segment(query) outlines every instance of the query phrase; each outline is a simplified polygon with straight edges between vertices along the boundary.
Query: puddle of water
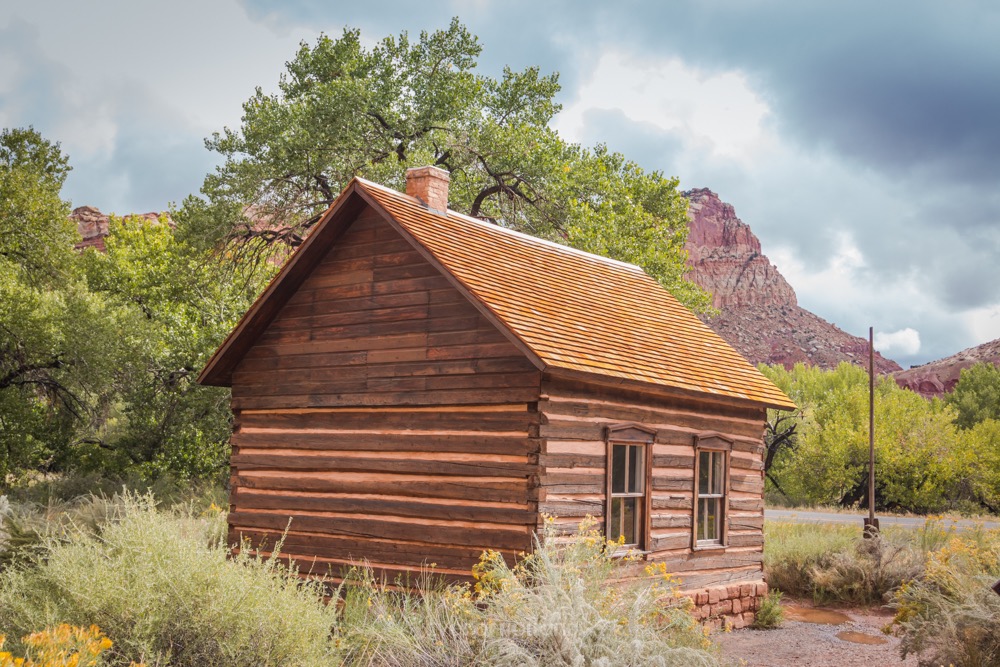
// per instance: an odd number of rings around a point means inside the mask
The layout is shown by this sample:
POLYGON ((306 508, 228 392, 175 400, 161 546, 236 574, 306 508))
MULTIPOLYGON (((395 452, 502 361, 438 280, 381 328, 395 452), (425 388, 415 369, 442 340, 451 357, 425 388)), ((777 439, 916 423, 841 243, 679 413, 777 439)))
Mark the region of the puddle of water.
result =
POLYGON ((823 609, 805 607, 801 607, 794 605, 783 606, 785 618, 788 620, 818 624, 839 625, 849 622, 852 619, 846 614, 841 612, 823 609))
POLYGON ((873 645, 880 645, 888 643, 888 640, 882 637, 876 636, 854 631, 842 631, 836 634, 836 637, 844 641, 858 644, 873 645))

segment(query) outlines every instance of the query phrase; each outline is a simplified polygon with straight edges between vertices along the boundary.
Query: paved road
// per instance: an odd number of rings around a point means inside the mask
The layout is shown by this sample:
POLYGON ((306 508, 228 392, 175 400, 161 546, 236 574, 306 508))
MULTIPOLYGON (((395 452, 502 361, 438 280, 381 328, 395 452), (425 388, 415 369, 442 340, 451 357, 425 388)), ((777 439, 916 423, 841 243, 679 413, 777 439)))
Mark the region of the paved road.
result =
MULTIPOLYGON (((765 519, 801 523, 840 524, 856 524, 860 530, 863 525, 863 518, 868 516, 866 512, 857 514, 779 509, 775 508, 766 508, 765 513, 765 519)), ((876 514, 881 527, 898 526, 914 528, 924 525, 925 519, 921 517, 887 516, 876 514)), ((944 527, 956 526, 960 528, 965 528, 981 525, 986 528, 995 529, 1000 529, 1000 520, 979 521, 964 519, 943 519, 942 523, 944 527)))

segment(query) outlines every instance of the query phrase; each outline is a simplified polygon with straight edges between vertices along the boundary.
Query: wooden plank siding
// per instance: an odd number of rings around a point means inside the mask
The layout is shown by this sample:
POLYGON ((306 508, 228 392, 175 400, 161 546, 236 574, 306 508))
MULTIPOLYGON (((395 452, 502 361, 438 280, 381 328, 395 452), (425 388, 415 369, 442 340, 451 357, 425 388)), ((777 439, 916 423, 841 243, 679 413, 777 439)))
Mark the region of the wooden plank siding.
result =
POLYGON ((459 578, 466 576, 485 548, 511 555, 530 549, 537 521, 540 418, 536 408, 541 375, 531 362, 433 266, 376 213, 366 208, 296 291, 234 369, 230 539, 244 538, 265 554, 287 529, 282 553, 296 560, 304 571, 336 577, 350 563, 365 560, 390 580, 435 562, 437 572, 459 578))
POLYGON ((763 521, 763 451, 764 409, 735 408, 723 405, 665 398, 544 377, 539 405, 543 441, 539 459, 539 512, 557 516, 556 524, 569 532, 588 514, 604 523, 606 485, 606 455, 605 428, 611 424, 627 422, 640 424, 657 431, 652 453, 650 536, 647 560, 667 562, 668 570, 680 576, 684 590, 762 579, 763 521), (731 480, 728 501, 728 545, 724 548, 691 550, 696 435, 708 432, 714 432, 734 441, 730 461, 731 480))

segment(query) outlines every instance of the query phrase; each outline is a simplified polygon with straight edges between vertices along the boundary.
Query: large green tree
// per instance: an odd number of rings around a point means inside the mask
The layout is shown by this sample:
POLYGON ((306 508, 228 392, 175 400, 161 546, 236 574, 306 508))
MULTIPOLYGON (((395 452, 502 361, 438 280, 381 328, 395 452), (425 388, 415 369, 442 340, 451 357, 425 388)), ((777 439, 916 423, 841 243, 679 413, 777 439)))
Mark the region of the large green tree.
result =
POLYGON ((232 262, 222 262, 199 247, 179 241, 167 220, 112 219, 106 254, 90 249, 81 254, 72 247, 80 240, 60 192, 70 165, 58 146, 31 129, 0 132, 0 488, 28 473, 95 471, 113 475, 204 477, 225 471, 229 430, 228 391, 196 385, 196 374, 275 269, 266 263, 249 274, 232 262))
POLYGON ((4 130, 0 134, 0 486, 8 474, 27 469, 52 468, 78 436, 78 425, 89 420, 98 408, 114 357, 113 343, 117 329, 114 314, 88 291, 76 264, 72 244, 80 239, 68 217, 69 204, 61 199, 61 188, 70 167, 58 144, 49 142, 32 128, 4 130))
POLYGON ((224 158, 223 164, 205 179, 202 198, 188 198, 177 215, 185 239, 211 245, 228 242, 241 253, 260 248, 260 243, 298 245, 351 177, 360 176, 403 190, 406 168, 431 164, 451 172, 450 207, 478 218, 643 266, 686 304, 697 309, 708 308, 708 295, 684 279, 684 243, 687 232, 686 202, 677 189, 677 181, 644 169, 601 146, 590 150, 564 141, 549 125, 560 107, 555 100, 559 87, 556 74, 544 75, 536 68, 505 72, 497 78, 475 73, 480 44, 456 19, 447 28, 410 39, 406 33, 385 39, 366 50, 357 30, 347 30, 336 40, 322 35, 314 45, 303 43, 280 80, 278 93, 266 94, 259 89, 245 104, 241 128, 216 134, 205 143, 224 158))
MULTIPOLYGON (((956 411, 940 400, 928 401, 885 377, 878 381, 875 395, 876 501, 877 507, 922 511, 935 511, 971 503, 993 507, 998 491, 989 489, 992 480, 997 480, 996 455, 989 456, 989 438, 996 432, 987 428, 965 435, 955 426, 956 411)), ((761 367, 801 408, 801 414, 791 419, 796 429, 794 447, 778 450, 767 473, 770 482, 797 503, 842 505, 867 504, 868 438, 868 379, 865 370, 843 362, 835 371, 797 365, 791 371, 778 367, 761 367)))
POLYGON ((116 340, 119 361, 109 387, 113 397, 106 417, 72 455, 76 463, 123 472, 135 472, 151 479, 167 473, 177 477, 209 477, 227 468, 229 439, 229 390, 198 385, 195 380, 203 365, 264 285, 269 271, 257 271, 249 280, 228 265, 218 263, 206 253, 178 240, 166 217, 154 222, 141 218, 112 218, 104 252, 88 249, 81 260, 90 290, 109 307, 129 317, 129 326, 122 329, 116 340))
POLYGON ((957 410, 956 423, 963 428, 971 428, 978 423, 989 419, 1000 420, 1000 367, 990 363, 979 363, 961 370, 959 380, 951 393, 945 395, 944 400, 957 410))

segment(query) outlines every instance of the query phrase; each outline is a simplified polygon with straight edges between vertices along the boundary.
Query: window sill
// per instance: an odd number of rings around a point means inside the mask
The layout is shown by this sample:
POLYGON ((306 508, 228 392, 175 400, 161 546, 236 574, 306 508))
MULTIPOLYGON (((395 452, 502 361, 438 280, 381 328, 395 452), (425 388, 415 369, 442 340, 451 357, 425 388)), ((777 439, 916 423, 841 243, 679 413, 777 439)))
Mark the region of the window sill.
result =
POLYGON ((698 544, 693 547, 693 551, 725 550, 727 547, 727 545, 719 543, 707 543, 703 544, 698 544))
POLYGON ((631 556, 636 556, 643 560, 646 560, 651 551, 630 547, 621 547, 610 554, 610 557, 614 559, 622 559, 631 556))

